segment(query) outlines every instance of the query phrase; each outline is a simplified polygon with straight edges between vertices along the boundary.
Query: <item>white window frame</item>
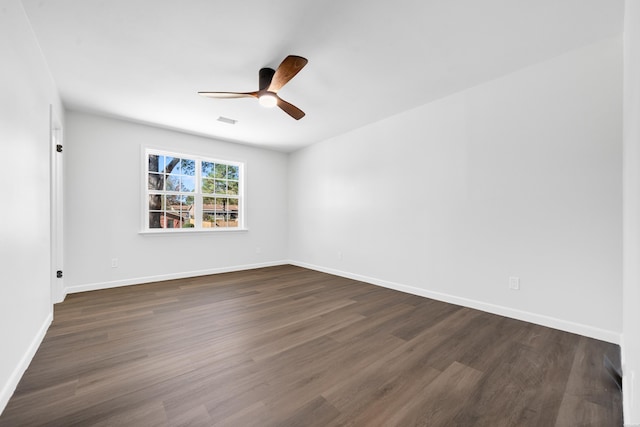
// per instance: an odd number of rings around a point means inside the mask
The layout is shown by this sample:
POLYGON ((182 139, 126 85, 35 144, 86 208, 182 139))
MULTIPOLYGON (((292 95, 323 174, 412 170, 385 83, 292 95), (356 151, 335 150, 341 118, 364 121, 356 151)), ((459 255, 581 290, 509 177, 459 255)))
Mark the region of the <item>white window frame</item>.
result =
MULTIPOLYGON (((142 193, 141 226, 141 234, 199 233, 203 232, 210 233, 247 231, 246 225, 245 172, 245 163, 241 161, 216 158, 194 154, 182 153, 157 148, 143 147, 142 152, 143 173, 142 178, 143 189, 142 193), (149 155, 167 156, 196 161, 195 176, 195 192, 182 192, 194 197, 194 214, 195 226, 184 228, 149 228, 149 195, 158 191, 150 190, 148 185, 149 169, 149 155), (203 197, 209 197, 202 194, 202 162, 207 162, 230 165, 238 167, 238 196, 232 196, 238 198, 238 227, 202 227, 203 197)), ((162 190, 161 194, 172 194, 162 190)))

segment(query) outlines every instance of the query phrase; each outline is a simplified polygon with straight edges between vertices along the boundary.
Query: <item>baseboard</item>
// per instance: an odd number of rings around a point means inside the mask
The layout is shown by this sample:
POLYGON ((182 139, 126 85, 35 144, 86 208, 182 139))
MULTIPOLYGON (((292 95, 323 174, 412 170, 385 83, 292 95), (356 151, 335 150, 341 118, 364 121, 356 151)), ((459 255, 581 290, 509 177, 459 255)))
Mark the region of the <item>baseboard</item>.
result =
POLYGON ((432 299, 476 309, 495 314, 593 338, 620 345, 621 339, 621 334, 616 332, 552 317, 452 295, 428 290, 398 283, 298 261, 292 260, 279 260, 270 262, 242 265, 160 275, 140 277, 116 281, 91 283, 67 287, 64 290, 64 297, 68 294, 103 289, 146 283, 230 272, 247 270, 289 264, 352 279, 432 299))
POLYGON ((44 338, 49 327, 53 319, 53 312, 50 311, 28 348, 6 383, 2 388, 0 392, 0 414, 3 412, 14 392, 24 373, 29 366, 39 347, 44 338))
POLYGON ((479 310, 552 328, 589 337, 619 345, 621 341, 621 334, 616 332, 534 313, 457 296, 428 290, 370 277, 302 262, 292 260, 288 262, 293 265, 368 283, 432 299, 479 310))
POLYGON ((66 297, 66 294, 65 289, 61 289, 63 290, 60 290, 59 294, 54 297, 54 299, 53 303, 56 304, 63 302, 66 297))
POLYGON ((115 281, 90 283, 66 287, 63 292, 65 296, 69 294, 132 285, 162 281, 187 278, 238 271, 241 271, 289 264, 289 260, 281 260, 269 262, 252 264, 240 265, 193 271, 141 277, 127 279, 115 281))

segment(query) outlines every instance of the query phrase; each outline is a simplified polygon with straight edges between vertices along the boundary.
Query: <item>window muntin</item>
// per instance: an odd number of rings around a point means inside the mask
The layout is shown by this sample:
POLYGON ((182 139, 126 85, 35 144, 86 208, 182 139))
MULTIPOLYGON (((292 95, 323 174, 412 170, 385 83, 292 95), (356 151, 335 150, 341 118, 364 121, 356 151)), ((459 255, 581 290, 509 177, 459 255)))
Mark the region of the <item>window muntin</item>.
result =
POLYGON ((145 229, 158 231, 173 229, 242 229, 242 164, 231 161, 201 158, 197 156, 182 155, 151 150, 146 150, 146 190, 145 229))

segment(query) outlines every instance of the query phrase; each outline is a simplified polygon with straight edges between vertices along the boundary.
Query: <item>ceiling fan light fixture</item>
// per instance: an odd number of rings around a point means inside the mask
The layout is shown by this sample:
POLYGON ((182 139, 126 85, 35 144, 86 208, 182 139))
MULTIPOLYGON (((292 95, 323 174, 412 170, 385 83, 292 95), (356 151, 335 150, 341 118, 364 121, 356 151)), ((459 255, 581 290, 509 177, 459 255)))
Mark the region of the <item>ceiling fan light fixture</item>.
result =
POLYGON ((268 108, 272 108, 276 106, 277 106, 278 101, 275 95, 267 93, 266 94, 260 95, 258 99, 259 102, 261 106, 268 108))

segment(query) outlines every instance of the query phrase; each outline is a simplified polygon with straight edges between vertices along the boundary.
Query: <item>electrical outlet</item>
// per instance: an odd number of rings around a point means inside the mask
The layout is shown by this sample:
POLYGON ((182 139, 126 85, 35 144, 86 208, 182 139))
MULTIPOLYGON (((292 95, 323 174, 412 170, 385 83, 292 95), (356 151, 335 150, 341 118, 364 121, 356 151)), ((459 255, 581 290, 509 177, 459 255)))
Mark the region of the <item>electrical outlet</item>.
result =
POLYGON ((257 253, 255 254, 259 254, 261 253, 261 249, 260 247, 256 247, 255 252, 257 253))
POLYGON ((513 276, 509 277, 509 289, 514 290, 519 290, 520 288, 520 281, 519 277, 518 277, 513 276))
POLYGON ((338 251, 337 254, 337 256, 338 260, 342 260, 343 259, 343 255, 342 251, 338 251))
POLYGON ((113 268, 117 268, 118 266, 118 260, 117 258, 113 258, 111 261, 111 267, 113 268))

